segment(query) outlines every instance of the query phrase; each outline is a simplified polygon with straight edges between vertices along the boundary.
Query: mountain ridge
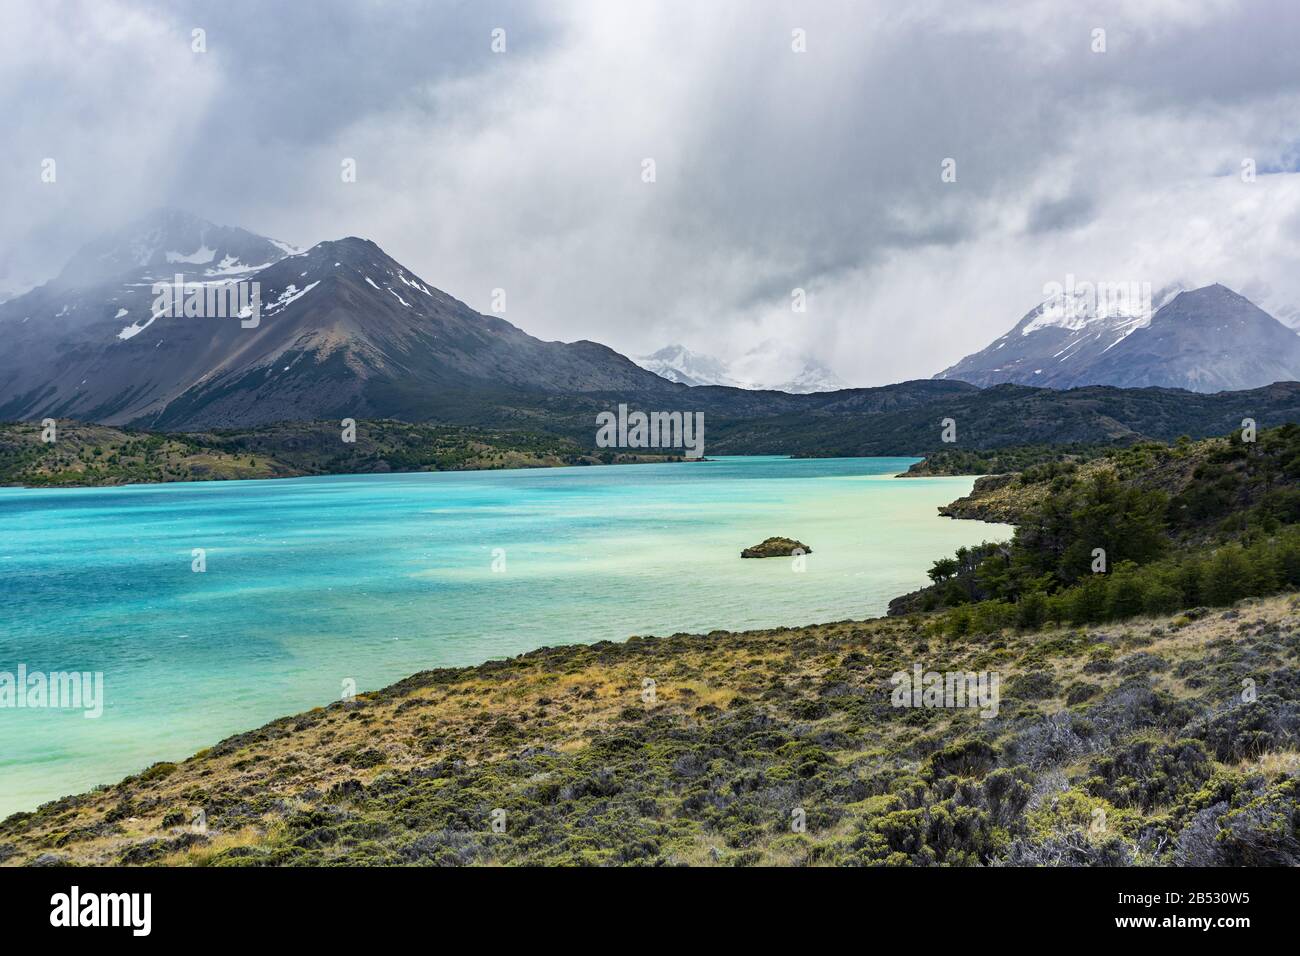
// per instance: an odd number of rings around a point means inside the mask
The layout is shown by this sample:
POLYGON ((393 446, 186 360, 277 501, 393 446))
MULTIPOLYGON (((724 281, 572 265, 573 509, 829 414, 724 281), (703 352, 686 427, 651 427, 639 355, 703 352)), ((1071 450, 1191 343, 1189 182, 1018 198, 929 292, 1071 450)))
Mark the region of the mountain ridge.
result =
POLYGON ((1069 388, 1097 385, 1173 387, 1202 392, 1237 391, 1300 378, 1300 335, 1231 289, 1218 283, 1191 290, 1163 290, 1141 306, 1108 310, 1064 296, 1052 297, 1030 310, 1006 335, 933 376, 938 379, 963 380, 981 387, 1009 383, 1069 388))
POLYGON ((672 386, 597 342, 544 343, 498 317, 479 314, 391 259, 373 241, 356 237, 326 241, 240 275, 195 270, 193 260, 228 262, 204 238, 227 227, 199 228, 198 249, 171 254, 158 247, 115 251, 93 242, 72 261, 114 264, 129 270, 104 279, 103 268, 91 269, 89 285, 77 285, 73 277, 88 267, 66 268, 59 279, 0 306, 0 322, 14 345, 0 365, 5 391, 0 394, 0 418, 59 417, 166 428, 252 425, 276 420, 330 417, 339 414, 382 418, 388 411, 382 396, 411 391, 536 392, 619 390, 659 392, 672 386), (226 287, 232 282, 258 283, 263 305, 261 320, 251 329, 230 318, 177 318, 142 307, 157 281, 172 283, 174 274, 187 283, 226 287))
MULTIPOLYGON (((1222 432, 1249 416, 1270 425, 1300 417, 1300 386, 1227 392, 1218 397, 1166 388, 1052 390, 1045 382, 985 387, 942 376, 876 387, 801 394, 728 386, 673 383, 596 341, 546 342, 497 316, 480 314, 388 256, 376 242, 351 235, 292 253, 287 245, 186 217, 165 215, 119 234, 122 250, 95 243, 63 277, 0 306, 0 331, 10 346, 0 356, 0 420, 68 419, 169 432, 258 427, 286 421, 389 419, 527 431, 540 429, 591 446, 595 415, 619 405, 707 412, 709 449, 720 453, 915 454, 940 448, 940 421, 951 417, 958 423, 959 447, 993 448, 1030 442, 1123 442, 1222 432), (178 273, 187 288, 226 289, 234 282, 256 282, 261 290, 261 317, 182 318, 153 312, 154 283, 173 284, 178 273), (278 260, 247 272, 245 259, 274 253, 278 260), (128 269, 105 279, 104 269, 128 269)), ((1017 327, 1041 324, 1019 338, 1041 342, 1072 335, 1089 322, 1053 323, 1040 307, 1017 327)), ((1126 329, 1132 316, 1106 315, 1107 330, 1142 343, 1148 326, 1126 329)), ((1182 291, 1156 313, 1168 317, 1198 298, 1182 291)), ((1226 290, 1211 293, 1226 303, 1243 302, 1245 320, 1260 321, 1247 301, 1226 290)))

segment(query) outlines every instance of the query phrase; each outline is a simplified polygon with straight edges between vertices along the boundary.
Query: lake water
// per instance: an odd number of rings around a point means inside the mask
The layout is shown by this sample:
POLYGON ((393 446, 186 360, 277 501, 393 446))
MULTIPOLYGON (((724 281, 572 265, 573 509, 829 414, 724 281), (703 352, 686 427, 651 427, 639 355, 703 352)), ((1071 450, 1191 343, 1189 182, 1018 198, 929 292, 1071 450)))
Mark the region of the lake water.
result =
POLYGON ((120 778, 160 759, 180 759, 235 732, 338 699, 347 678, 362 692, 430 667, 471 664, 544 646, 688 631, 796 625, 884 614, 889 598, 925 584, 930 562, 962 545, 1009 537, 1008 526, 938 518, 935 508, 970 491, 972 478, 893 479, 915 459, 806 459, 747 457, 674 464, 168 484, 95 489, 0 489, 0 672, 103 671, 105 703, 98 720, 74 710, 0 708, 0 816, 120 778), (790 559, 740 560, 739 551, 772 535, 795 536, 813 549, 800 573, 790 559), (196 547, 206 552, 206 572, 191 570, 196 547))

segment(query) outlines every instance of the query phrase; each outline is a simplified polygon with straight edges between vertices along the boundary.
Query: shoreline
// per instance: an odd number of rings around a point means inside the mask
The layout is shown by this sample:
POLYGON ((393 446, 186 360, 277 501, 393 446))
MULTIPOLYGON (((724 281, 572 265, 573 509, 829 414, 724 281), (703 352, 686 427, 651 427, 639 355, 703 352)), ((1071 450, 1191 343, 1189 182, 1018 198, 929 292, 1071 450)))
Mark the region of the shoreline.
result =
POLYGON ((439 469, 421 469, 361 472, 342 472, 283 474, 258 477, 220 477, 169 479, 135 482, 108 482, 77 484, 17 484, 0 482, 0 490, 9 489, 28 491, 79 491, 118 488, 146 488, 177 485, 246 484, 311 479, 344 478, 361 478, 406 475, 460 474, 486 472, 501 473, 641 465, 668 464, 717 460, 706 458, 699 459, 647 458, 643 460, 635 460, 578 464, 567 463, 439 469))
MULTIPOLYGON (((836 461, 871 460, 883 458, 924 458, 913 455, 883 456, 838 456, 812 459, 793 455, 733 455, 693 459, 640 457, 636 460, 622 460, 584 464, 567 463, 443 469, 419 469, 378 472, 342 472, 287 474, 261 477, 220 477, 173 479, 139 482, 111 482, 79 484, 21 484, 0 482, 0 490, 9 489, 37 491, 77 491, 112 488, 146 488, 158 486, 193 484, 197 485, 335 478, 361 478, 397 475, 440 474, 459 474, 483 472, 503 473, 639 465, 715 463, 730 458, 774 458, 790 460, 832 460, 836 461)), ((987 476, 967 474, 910 474, 905 471, 878 477, 897 478, 966 478, 977 480, 987 476)), ((941 517, 959 517, 946 514, 941 511, 941 517)), ((992 523, 1008 523, 996 520, 992 523)))
MULTIPOLYGON (((290 713, 117 781, 65 796, 0 819, 0 865, 1006 865, 1247 865, 1266 847, 1287 848, 1264 823, 1294 806, 1300 759, 1294 747, 1295 687, 1272 678, 1293 666, 1300 640, 1300 591, 1292 587, 1260 596, 1119 615, 1043 617, 1038 624, 975 626, 944 608, 802 625, 685 632, 579 643, 571 626, 542 646, 472 664, 417 670, 371 691, 290 713), (955 674, 981 682, 977 707, 924 698, 919 679, 955 674), (913 691, 899 700, 895 683, 914 676, 913 691), (1090 829, 1100 811, 1110 826, 1090 829)), ((937 510, 960 521, 992 495, 1013 513, 1054 493, 1047 481, 1001 483, 967 476, 969 494, 937 510)), ((1208 443, 1196 453, 1155 460, 1143 480, 1171 487, 1217 446, 1208 443)), ((1265 445, 1282 462, 1288 445, 1265 445)), ((676 606, 665 618, 686 624, 676 606)))
POLYGON ((361 420, 342 430, 332 421, 281 422, 253 428, 202 432, 152 432, 63 420, 52 425, 50 441, 41 425, 26 422, 0 423, 0 486, 29 489, 102 487, 346 475, 507 470, 615 464, 662 463, 691 460, 676 454, 643 454, 639 450, 607 451, 585 447, 573 439, 544 432, 381 420, 361 420))

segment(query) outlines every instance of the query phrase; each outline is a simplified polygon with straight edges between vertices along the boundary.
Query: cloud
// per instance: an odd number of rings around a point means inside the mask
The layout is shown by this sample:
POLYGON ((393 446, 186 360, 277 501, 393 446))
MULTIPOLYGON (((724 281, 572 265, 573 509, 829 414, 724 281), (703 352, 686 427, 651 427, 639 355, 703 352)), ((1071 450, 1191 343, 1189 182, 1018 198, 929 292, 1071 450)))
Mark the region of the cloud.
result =
POLYGON ((104 4, 22 8, 29 50, 59 49, 64 69, 41 69, 37 55, 0 69, 0 108, 22 107, 3 197, 16 196, 4 241, 25 250, 10 272, 55 271, 75 245, 128 210, 167 203, 301 244, 350 234, 370 237, 428 281, 485 310, 496 287, 507 290, 507 318, 542 338, 592 338, 634 355, 676 341, 732 359, 763 340, 820 358, 853 385, 929 376, 1005 331, 1065 274, 1110 281, 1218 281, 1255 290, 1279 314, 1300 304, 1292 254, 1300 213, 1300 176, 1283 171, 1243 184, 1235 171, 1248 155, 1263 169, 1294 170, 1300 70, 1289 45, 1300 19, 1291 3, 1076 4, 1041 0, 993 5, 740 2, 313 3, 311 17, 290 6, 135 4, 87 21, 104 4), (55 204, 24 176, 51 139, 72 165, 55 204), (189 53, 190 29, 207 29, 209 53, 189 53), (808 313, 790 310, 792 288, 808 290, 808 313), (357 160, 358 182, 340 182, 341 159, 357 160), (940 182, 943 159, 956 159, 957 182, 940 182), (491 52, 494 28, 505 29, 507 52, 491 52), (805 30, 807 52, 793 52, 792 30, 805 30), (1106 52, 1092 52, 1095 29, 1106 30, 1106 52), (33 70, 54 85, 27 92, 33 70), (642 181, 645 159, 655 160, 655 182, 642 181))
POLYGON ((144 196, 179 176, 174 149, 193 140, 200 127, 206 106, 216 94, 221 79, 191 55, 188 31, 182 38, 147 11, 115 0, 83 4, 6 4, 4 30, 0 32, 0 116, 4 116, 4 145, 0 150, 0 209, 4 209, 0 255, 0 295, 20 290, 52 275, 77 245, 135 215, 144 196), (41 178, 47 168, 53 171, 53 183, 41 178))

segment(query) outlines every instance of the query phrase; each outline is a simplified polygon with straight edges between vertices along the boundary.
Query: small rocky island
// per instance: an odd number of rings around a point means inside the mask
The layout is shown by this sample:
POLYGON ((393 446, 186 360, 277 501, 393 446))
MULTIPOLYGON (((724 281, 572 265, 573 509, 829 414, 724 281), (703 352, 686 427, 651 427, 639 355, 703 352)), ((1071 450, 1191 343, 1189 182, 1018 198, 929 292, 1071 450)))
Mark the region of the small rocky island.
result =
POLYGON ((794 539, 783 537, 769 537, 758 545, 744 549, 741 553, 741 558, 760 558, 784 556, 791 556, 797 551, 801 554, 810 554, 813 550, 808 546, 794 539))

